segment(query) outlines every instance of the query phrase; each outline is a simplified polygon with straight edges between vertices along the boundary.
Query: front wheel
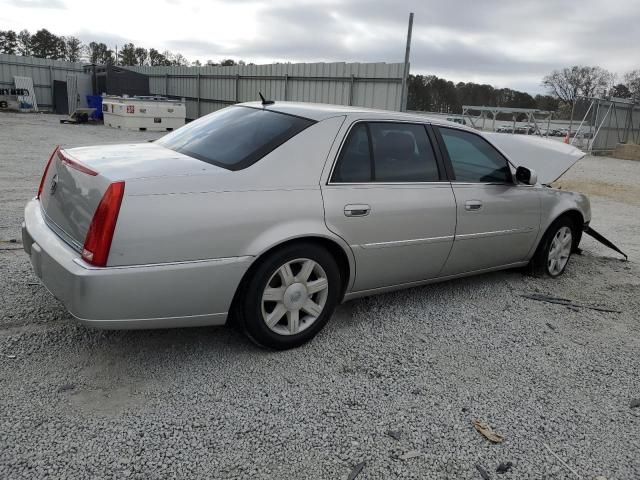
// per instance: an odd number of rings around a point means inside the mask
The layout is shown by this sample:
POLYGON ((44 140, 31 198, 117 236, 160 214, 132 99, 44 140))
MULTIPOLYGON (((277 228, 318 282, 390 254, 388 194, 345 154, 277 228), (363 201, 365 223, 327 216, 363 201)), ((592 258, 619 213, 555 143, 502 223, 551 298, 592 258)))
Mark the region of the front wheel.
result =
POLYGON ((567 217, 556 220, 549 228, 545 234, 529 266, 531 273, 539 275, 547 275, 554 278, 560 276, 565 270, 572 253, 574 241, 574 223, 567 217))
POLYGON ((243 303, 239 307, 245 332, 256 344, 276 349, 285 349, 297 347, 314 337, 325 325, 336 307, 341 289, 339 269, 332 255, 320 246, 309 243, 287 246, 271 255, 260 263, 247 283, 239 300, 243 303))

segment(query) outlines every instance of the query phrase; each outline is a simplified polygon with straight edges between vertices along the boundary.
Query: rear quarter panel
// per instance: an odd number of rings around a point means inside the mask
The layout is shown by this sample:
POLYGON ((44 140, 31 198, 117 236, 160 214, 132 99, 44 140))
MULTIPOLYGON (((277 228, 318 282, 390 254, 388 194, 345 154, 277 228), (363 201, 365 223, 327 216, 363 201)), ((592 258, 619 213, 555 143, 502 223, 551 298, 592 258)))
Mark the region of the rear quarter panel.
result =
POLYGON ((270 247, 291 239, 309 235, 335 238, 324 225, 324 212, 319 180, 329 151, 344 120, 344 115, 322 121, 307 129, 253 165, 243 170, 205 175, 162 177, 134 180, 127 183, 109 259, 109 266, 135 265, 259 255, 270 247))

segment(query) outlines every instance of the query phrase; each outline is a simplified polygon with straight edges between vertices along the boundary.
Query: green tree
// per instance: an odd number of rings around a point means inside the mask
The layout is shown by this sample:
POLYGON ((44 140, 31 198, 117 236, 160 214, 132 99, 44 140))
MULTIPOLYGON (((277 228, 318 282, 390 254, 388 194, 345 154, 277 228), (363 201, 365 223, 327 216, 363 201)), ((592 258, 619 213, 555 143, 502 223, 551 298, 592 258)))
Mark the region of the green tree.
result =
POLYGON ((134 43, 125 43, 118 54, 120 64, 126 66, 133 66, 137 64, 136 49, 134 43))
POLYGON ((88 54, 88 58, 90 63, 98 64, 102 64, 113 65, 115 62, 114 52, 110 49, 104 43, 90 42, 87 48, 88 54))
POLYGON ((146 64, 148 56, 148 52, 145 48, 139 47, 138 46, 135 50, 135 58, 136 56, 137 65, 142 66, 146 64))
POLYGON ((559 107, 559 98, 549 95, 545 95, 537 94, 535 97, 536 108, 540 110, 547 111, 557 111, 559 107))
POLYGON ((40 29, 30 38, 30 44, 32 55, 39 58, 57 59, 60 58, 60 40, 57 36, 45 29, 40 29))
POLYGON ((15 55, 18 51, 18 38, 16 32, 12 30, 6 31, 0 31, 0 53, 15 55))

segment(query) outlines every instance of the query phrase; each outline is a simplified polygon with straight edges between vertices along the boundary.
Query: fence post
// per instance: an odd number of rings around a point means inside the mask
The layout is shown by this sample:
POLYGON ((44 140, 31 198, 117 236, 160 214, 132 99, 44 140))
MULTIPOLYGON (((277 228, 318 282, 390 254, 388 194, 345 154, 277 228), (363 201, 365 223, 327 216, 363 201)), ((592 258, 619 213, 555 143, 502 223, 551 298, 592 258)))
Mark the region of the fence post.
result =
MULTIPOLYGON (((54 83, 53 68, 50 64, 49 66, 50 90, 51 101, 50 108, 53 113, 55 113, 55 108, 54 87, 54 83)), ((35 99, 35 86, 34 88, 34 92, 33 93, 35 99)), ((69 114, 70 114, 74 112, 69 112, 69 114)))
POLYGON ((239 76, 240 78, 239 74, 236 74, 235 79, 235 102, 238 103, 239 103, 239 76))
POLYGON ((168 91, 168 77, 169 77, 168 73, 165 73, 165 96, 167 97, 169 96, 168 91))
POLYGON ((201 115, 201 93, 200 89, 201 79, 200 80, 201 75, 199 71, 197 74, 197 117, 198 119, 201 115))
POLYGON ((353 101, 354 87, 355 78, 353 74, 351 74, 350 82, 349 87, 349 98, 348 105, 351 106, 353 105, 353 101))
POLYGON ((288 85, 288 74, 284 74, 284 101, 287 101, 288 85))

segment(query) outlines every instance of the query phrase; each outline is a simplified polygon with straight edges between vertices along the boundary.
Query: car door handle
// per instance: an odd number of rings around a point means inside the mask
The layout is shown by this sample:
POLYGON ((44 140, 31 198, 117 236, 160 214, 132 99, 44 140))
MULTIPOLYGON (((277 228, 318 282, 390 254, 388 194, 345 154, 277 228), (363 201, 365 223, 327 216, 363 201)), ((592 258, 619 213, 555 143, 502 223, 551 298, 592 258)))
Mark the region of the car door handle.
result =
POLYGON ((465 202, 465 210, 470 211, 477 211, 482 209, 483 204, 481 201, 477 200, 470 200, 465 202))
POLYGON ((344 206, 344 215, 348 217, 357 217, 366 216, 370 213, 371 207, 365 204, 352 204, 344 206))

